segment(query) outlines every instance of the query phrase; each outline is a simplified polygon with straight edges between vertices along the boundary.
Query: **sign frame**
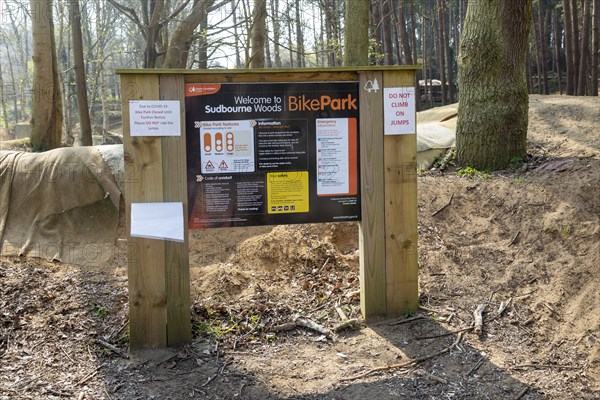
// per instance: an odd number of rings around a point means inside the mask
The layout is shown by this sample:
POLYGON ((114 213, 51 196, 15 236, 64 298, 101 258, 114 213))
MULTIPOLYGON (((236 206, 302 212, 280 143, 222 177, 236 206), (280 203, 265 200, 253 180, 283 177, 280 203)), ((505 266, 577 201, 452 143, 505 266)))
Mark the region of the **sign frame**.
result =
MULTIPOLYGON (((129 122, 129 100, 177 100, 185 104, 185 83, 199 83, 216 85, 224 83, 359 82, 359 137, 361 216, 359 227, 360 273, 360 301, 362 314, 367 322, 394 317, 418 310, 416 131, 394 136, 386 133, 383 94, 386 88, 410 87, 416 85, 415 73, 420 66, 376 66, 369 67, 312 68, 308 69, 216 70, 120 70, 123 120, 129 122)), ((131 204, 149 202, 182 202, 184 215, 188 215, 186 150, 185 109, 180 107, 181 136, 140 137, 132 136, 129 124, 124 123, 125 197, 127 223, 130 330, 130 349, 134 349, 182 345, 191 341, 188 220, 184 221, 184 243, 130 236, 131 204)), ((409 115, 414 122, 417 115, 409 115)))

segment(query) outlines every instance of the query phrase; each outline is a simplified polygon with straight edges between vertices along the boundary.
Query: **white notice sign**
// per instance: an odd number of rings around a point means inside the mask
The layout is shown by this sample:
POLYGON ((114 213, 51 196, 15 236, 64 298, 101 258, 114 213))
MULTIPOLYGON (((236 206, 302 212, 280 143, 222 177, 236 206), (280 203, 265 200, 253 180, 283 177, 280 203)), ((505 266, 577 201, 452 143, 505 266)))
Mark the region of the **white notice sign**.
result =
POLYGON ((130 132, 131 136, 181 136, 180 115, 180 101, 176 100, 129 100, 129 112, 130 132))
POLYGON ((384 88, 384 131, 385 135, 416 134, 415 119, 415 87, 399 87, 397 88, 384 88))
POLYGON ((183 206, 181 202, 170 202, 158 203, 132 203, 131 207, 130 236, 154 239, 167 240, 182 242, 184 241, 184 223, 183 206))

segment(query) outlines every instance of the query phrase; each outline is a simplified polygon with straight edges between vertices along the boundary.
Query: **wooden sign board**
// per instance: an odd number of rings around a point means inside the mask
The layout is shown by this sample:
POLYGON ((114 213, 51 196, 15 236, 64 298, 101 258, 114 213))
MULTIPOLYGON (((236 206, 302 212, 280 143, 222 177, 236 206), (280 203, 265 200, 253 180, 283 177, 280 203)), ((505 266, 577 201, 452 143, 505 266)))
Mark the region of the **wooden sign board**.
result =
MULTIPOLYGON (((260 84, 291 83, 358 82, 358 104, 360 116, 358 125, 360 185, 360 225, 359 236, 360 258, 361 310, 366 321, 394 317, 418 308, 416 150, 415 114, 409 103, 386 104, 383 93, 400 93, 400 89, 414 86, 416 66, 395 66, 391 67, 350 67, 330 69, 272 70, 211 70, 205 71, 181 70, 120 70, 123 120, 130 121, 130 103, 138 101, 177 101, 185 105, 185 84, 201 85, 236 83, 260 84), (385 118, 385 107, 393 109, 396 125, 385 118)), ((125 200, 127 212, 130 331, 130 347, 134 349, 181 345, 191 340, 190 290, 188 244, 188 221, 185 217, 183 241, 162 240, 130 235, 131 203, 180 202, 184 215, 188 217, 188 167, 186 163, 186 112, 182 106, 179 111, 180 135, 134 136, 129 125, 124 123, 125 187, 125 200)), ((168 121, 176 121, 170 112, 168 121)))

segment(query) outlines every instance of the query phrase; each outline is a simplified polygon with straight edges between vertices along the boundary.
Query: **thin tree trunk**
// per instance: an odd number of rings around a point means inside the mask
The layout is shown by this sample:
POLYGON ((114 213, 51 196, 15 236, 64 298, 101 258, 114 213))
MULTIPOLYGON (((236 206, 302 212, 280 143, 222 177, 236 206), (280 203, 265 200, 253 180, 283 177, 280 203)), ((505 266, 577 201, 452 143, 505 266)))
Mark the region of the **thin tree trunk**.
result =
MULTIPOLYGON (((236 3, 236 0, 231 0, 232 9, 233 9, 232 13, 234 29, 234 38, 235 58, 235 62, 236 68, 241 68, 242 66, 240 54, 240 46, 239 44, 240 40, 238 32, 237 11, 235 7, 236 3)), ((277 36, 274 40, 275 40, 275 44, 276 58, 278 53, 279 39, 277 36)), ((275 2, 279 0, 274 0, 275 2)))
POLYGON ((563 94, 562 83, 562 75, 560 59, 560 44, 559 25, 558 8, 554 8, 552 16, 553 26, 553 40, 554 60, 555 66, 558 82, 558 89, 560 94, 563 94))
POLYGON ((160 28, 160 18, 162 14, 162 10, 164 5, 164 0, 156 0, 151 2, 152 6, 150 10, 150 18, 148 23, 146 36, 147 40, 146 42, 145 57, 144 68, 155 68, 157 60, 156 42, 158 38, 158 31, 160 28))
POLYGON ((446 61, 446 57, 444 33, 445 29, 444 19, 445 8, 443 0, 438 3, 438 59, 438 67, 440 76, 442 97, 442 103, 443 105, 447 104, 448 95, 447 92, 446 61))
POLYGON ((92 146, 92 132, 88 105, 87 92, 87 88, 81 31, 79 0, 70 0, 70 12, 71 30, 73 46, 74 64, 74 68, 76 77, 77 93, 77 104, 80 127, 80 131, 76 141, 76 145, 83 146, 92 146))
POLYGON ((573 53, 575 52, 573 47, 576 42, 573 38, 573 22, 571 10, 571 4, 570 0, 563 0, 563 4, 565 27, 565 52, 567 81, 566 88, 566 95, 575 95, 576 88, 575 81, 575 66, 573 53))
POLYGON ((531 18, 532 30, 531 28, 533 34, 531 38, 535 47, 536 70, 537 86, 537 94, 543 94, 542 81, 542 74, 541 72, 542 68, 541 64, 542 62, 541 60, 540 41, 541 43, 539 31, 536 24, 535 13, 532 13, 531 18))
POLYGON ((544 0, 538 0, 538 20, 539 36, 538 40, 540 52, 540 57, 541 61, 540 65, 541 69, 538 73, 541 73, 542 83, 542 89, 540 93, 549 94, 548 84, 547 69, 547 40, 545 19, 544 0))
POLYGON ((583 24, 581 41, 581 45, 579 65, 578 83, 577 92, 578 96, 586 96, 587 78, 587 71, 589 55, 589 41, 590 19, 591 19, 590 12, 590 0, 583 0, 583 24))
POLYGON ((600 65, 600 0, 593 0, 593 12, 592 45, 592 69, 591 73, 592 83, 591 96, 599 96, 598 89, 598 77, 600 65))
POLYGON ((578 0, 571 0, 571 4, 572 24, 573 33, 572 38, 573 42, 572 43, 573 55, 572 53, 574 69, 573 73, 574 79, 574 85, 573 90, 575 95, 577 93, 578 83, 578 70, 577 66, 580 60, 579 41, 579 28, 578 5, 578 0))
POLYGON ((393 65, 393 56, 392 33, 392 23, 390 23, 392 19, 392 8, 390 4, 392 0, 380 0, 380 5, 382 12, 382 18, 381 22, 382 28, 383 50, 384 54, 384 65, 393 65))
POLYGON ((2 111, 2 117, 3 119, 6 132, 9 137, 13 137, 13 135, 11 135, 11 132, 9 127, 8 116, 6 108, 3 77, 2 68, 2 64, 0 61, 0 100, 2 111))
POLYGON ((371 12, 370 27, 369 31, 371 36, 371 40, 376 47, 370 52, 374 53, 375 58, 373 63, 377 65, 381 65, 383 61, 382 57, 379 54, 383 52, 382 45, 383 39, 381 26, 382 14, 379 0, 371 0, 370 5, 371 12))
POLYGON ((444 6, 443 21, 443 27, 444 35, 443 48, 445 52, 445 58, 447 70, 447 77, 448 85, 447 90, 448 102, 453 104, 454 100, 454 94, 453 63, 453 59, 451 56, 451 51, 449 41, 449 29, 448 14, 449 14, 445 5, 445 0, 441 0, 444 6))
POLYGON ((5 46, 7 53, 7 59, 9 67, 9 72, 12 84, 13 104, 13 111, 15 124, 19 122, 19 115, 17 89, 13 66, 11 54, 9 50, 8 44, 5 40, 5 46))
POLYGON ((398 10, 398 26, 395 28, 398 30, 403 54, 403 63, 407 65, 413 65, 412 51, 411 51, 409 38, 406 29, 407 21, 405 11, 406 4, 406 0, 400 0, 398 10))
POLYGON ((281 30, 280 19, 277 13, 279 12, 279 0, 271 0, 272 7, 273 23, 273 31, 274 51, 275 67, 282 68, 281 52, 279 43, 281 39, 281 30))
POLYGON ((302 27, 302 23, 300 6, 300 0, 296 0, 295 5, 295 13, 296 39, 297 45, 296 62, 298 67, 304 67, 304 52, 305 54, 304 45, 304 37, 302 27))

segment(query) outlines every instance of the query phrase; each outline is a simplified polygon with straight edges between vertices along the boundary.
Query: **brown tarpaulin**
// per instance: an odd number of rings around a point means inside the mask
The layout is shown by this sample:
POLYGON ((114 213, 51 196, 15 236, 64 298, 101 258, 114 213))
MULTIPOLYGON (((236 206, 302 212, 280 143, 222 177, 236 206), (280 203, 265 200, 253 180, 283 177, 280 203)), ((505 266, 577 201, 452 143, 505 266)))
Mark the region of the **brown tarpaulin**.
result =
POLYGON ((102 263, 114 256, 116 232, 119 216, 119 204, 121 193, 110 170, 98 151, 94 147, 59 148, 42 154, 11 151, 0 151, 0 250, 2 255, 24 255, 77 264, 97 264, 102 263))

